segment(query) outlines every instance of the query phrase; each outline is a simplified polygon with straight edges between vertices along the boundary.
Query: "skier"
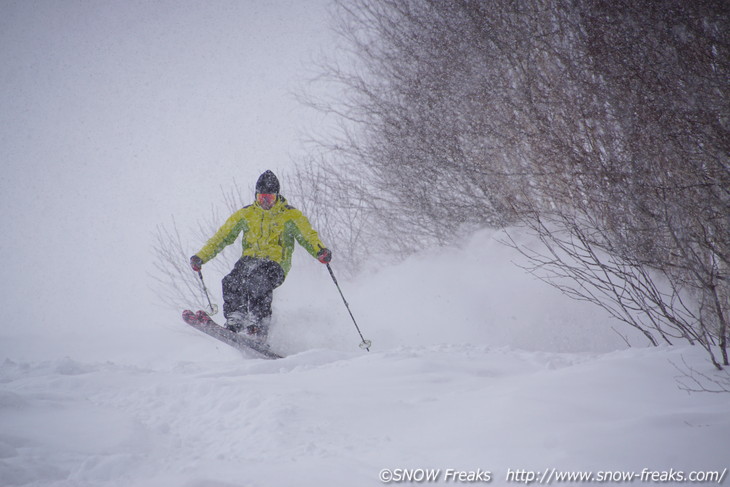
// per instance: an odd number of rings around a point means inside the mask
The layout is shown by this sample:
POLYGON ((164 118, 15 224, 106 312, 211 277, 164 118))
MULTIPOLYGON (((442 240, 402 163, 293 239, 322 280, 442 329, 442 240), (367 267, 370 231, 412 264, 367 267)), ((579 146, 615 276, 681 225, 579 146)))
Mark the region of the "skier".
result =
POLYGON ((332 252, 323 245, 318 235, 302 212, 287 204, 286 200, 280 193, 280 183, 272 171, 268 170, 257 179, 254 203, 236 211, 196 254, 190 258, 191 267, 196 272, 200 271, 203 264, 211 260, 224 248, 234 242, 239 234, 243 233, 242 242, 243 252, 233 269, 222 281, 225 323, 226 328, 237 333, 243 331, 261 343, 266 342, 272 309, 273 290, 282 284, 290 268, 295 240, 310 254, 324 264, 331 262, 332 252))

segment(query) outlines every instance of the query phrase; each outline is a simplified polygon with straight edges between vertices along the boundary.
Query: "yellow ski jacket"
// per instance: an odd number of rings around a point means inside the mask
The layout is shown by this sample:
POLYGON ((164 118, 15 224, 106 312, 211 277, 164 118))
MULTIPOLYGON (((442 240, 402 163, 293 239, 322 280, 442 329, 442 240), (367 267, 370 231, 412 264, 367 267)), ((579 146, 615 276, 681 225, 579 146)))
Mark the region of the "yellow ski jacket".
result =
POLYGON ((240 233, 243 233, 242 242, 243 256, 272 260, 280 264, 286 275, 290 271, 295 239, 314 258, 324 246, 318 235, 302 212, 288 205, 284 197, 280 195, 275 204, 270 210, 265 210, 256 202, 239 210, 229 217, 222 227, 214 234, 196 255, 202 259, 203 263, 210 261, 224 248, 234 242, 240 233))

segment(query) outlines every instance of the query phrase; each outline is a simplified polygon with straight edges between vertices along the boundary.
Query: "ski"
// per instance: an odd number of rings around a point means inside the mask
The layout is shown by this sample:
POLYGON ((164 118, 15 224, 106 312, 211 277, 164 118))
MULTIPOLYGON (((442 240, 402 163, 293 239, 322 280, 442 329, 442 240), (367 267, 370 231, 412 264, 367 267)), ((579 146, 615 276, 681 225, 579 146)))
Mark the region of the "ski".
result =
POLYGON ((240 351, 252 351, 268 359, 278 359, 283 357, 273 352, 265 345, 259 343, 247 337, 231 331, 217 324, 206 312, 201 310, 196 313, 191 310, 183 310, 182 317, 187 324, 200 331, 240 351))

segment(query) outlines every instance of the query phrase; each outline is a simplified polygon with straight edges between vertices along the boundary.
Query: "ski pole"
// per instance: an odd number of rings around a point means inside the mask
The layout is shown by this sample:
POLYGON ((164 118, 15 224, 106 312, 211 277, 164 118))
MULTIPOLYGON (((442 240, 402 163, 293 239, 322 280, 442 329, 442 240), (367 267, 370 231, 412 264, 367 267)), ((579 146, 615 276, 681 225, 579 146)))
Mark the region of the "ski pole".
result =
POLYGON ((201 283, 204 292, 206 297, 209 304, 209 311, 211 315, 215 315, 218 311, 218 307, 213 305, 210 298, 208 291, 203 278, 202 271, 199 270, 198 273, 201 283))
POLYGON ((330 275, 341 296, 346 307, 361 338, 362 342, 359 346, 369 352, 369 349, 373 343, 369 340, 365 340, 363 336, 350 309, 349 305, 345 298, 334 274, 329 263, 326 264, 326 265, 330 275))

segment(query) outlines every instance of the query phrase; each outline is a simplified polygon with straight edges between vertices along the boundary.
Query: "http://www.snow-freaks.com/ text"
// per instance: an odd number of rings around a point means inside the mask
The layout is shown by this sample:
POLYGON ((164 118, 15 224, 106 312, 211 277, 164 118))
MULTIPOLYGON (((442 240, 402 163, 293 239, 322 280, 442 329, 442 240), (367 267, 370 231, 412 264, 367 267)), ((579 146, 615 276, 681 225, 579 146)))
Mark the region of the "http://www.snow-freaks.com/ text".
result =
MULTIPOLYGON (((725 480, 728 469, 687 471, 671 469, 667 470, 656 470, 645 468, 639 471, 602 470, 598 471, 571 471, 548 468, 541 470, 515 469, 509 468, 501 476, 505 483, 547 485, 565 483, 678 483, 705 484, 721 484, 725 480)), ((379 480, 384 484, 416 484, 429 483, 462 484, 491 483, 496 477, 494 471, 483 469, 469 470, 425 468, 384 468, 379 473, 379 480)))

